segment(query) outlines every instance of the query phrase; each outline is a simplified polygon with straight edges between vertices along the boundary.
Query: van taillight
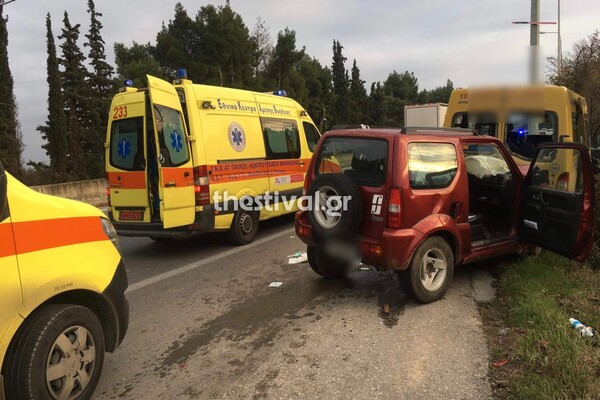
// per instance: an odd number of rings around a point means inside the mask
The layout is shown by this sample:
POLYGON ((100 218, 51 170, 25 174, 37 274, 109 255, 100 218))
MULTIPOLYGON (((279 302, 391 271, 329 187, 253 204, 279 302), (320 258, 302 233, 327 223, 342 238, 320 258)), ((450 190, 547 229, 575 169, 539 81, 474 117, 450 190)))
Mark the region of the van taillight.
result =
POLYGON ((201 206, 210 204, 210 194, 209 185, 208 172, 207 166, 198 166, 193 169, 194 176, 194 180, 195 202, 196 206, 201 206))
POLYGON ((402 223, 401 207, 402 195, 401 189, 397 188, 392 188, 389 192, 388 212, 387 223, 388 227, 395 228, 400 228, 402 223))
POLYGON ((559 190, 566 191, 568 188, 569 174, 568 172, 564 172, 558 177, 556 188, 559 190))

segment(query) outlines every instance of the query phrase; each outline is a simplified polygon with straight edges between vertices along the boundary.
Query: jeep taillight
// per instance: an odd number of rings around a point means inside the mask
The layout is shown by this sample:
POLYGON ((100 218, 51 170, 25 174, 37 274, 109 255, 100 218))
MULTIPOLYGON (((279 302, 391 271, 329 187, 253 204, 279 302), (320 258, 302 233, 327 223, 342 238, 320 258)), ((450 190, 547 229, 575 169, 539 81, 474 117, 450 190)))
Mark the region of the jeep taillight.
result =
POLYGON ((567 172, 563 172, 558 178, 557 182, 556 189, 564 191, 568 190, 569 173, 567 172))
POLYGON ((401 207, 402 197, 402 193, 401 189, 397 188, 390 189, 388 199, 389 199, 388 204, 387 225, 391 228, 400 228, 402 223, 402 217, 401 213, 402 211, 401 207))
POLYGON ((196 206, 201 206, 210 204, 210 194, 209 185, 208 170, 206 165, 201 166, 193 168, 194 178, 194 182, 195 202, 196 206))

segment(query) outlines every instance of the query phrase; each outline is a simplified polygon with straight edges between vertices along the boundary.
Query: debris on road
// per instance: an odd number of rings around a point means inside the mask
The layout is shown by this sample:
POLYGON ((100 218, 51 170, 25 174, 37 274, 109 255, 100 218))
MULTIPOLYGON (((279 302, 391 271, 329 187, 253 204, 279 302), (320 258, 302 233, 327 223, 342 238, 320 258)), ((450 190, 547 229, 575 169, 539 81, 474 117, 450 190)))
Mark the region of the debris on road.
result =
POLYGON ((298 251, 298 252, 288 256, 288 263, 291 264, 296 264, 303 263, 308 261, 307 254, 306 252, 302 252, 298 251))
POLYGON ((390 312, 390 308, 389 304, 384 304, 383 308, 383 312, 386 314, 389 314, 390 312))
POLYGON ((569 322, 571 325, 581 336, 586 337, 592 337, 593 335, 593 328, 584 325, 579 321, 573 318, 569 318, 569 322))
POLYGON ((502 359, 497 362, 493 363, 493 366, 497 367, 501 367, 505 365, 508 361, 507 359, 502 359))
POLYGON ((370 271, 370 268, 366 266, 361 266, 359 269, 362 271, 370 271))
POLYGON ((281 286, 282 286, 283 282, 275 281, 274 281, 270 283, 269 287, 272 287, 277 288, 281 286))

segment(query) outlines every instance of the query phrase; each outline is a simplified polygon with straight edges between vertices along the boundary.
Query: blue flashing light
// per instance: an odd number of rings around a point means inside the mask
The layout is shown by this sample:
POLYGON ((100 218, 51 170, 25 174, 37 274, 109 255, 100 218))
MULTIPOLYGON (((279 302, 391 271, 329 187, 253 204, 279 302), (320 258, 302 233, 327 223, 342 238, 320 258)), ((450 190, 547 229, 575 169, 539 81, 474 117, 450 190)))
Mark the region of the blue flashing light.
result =
POLYGON ((132 80, 128 79, 127 79, 123 81, 123 86, 126 87, 133 87, 133 83, 132 80))
POLYGON ((281 96, 283 97, 287 97, 287 92, 285 90, 279 89, 280 90, 275 90, 273 93, 273 95, 281 96))
POLYGON ((525 135, 525 131, 521 129, 518 131, 518 135, 520 136, 524 136, 525 135))
POLYGON ((177 70, 177 78, 180 79, 187 79, 187 70, 182 68, 177 70))

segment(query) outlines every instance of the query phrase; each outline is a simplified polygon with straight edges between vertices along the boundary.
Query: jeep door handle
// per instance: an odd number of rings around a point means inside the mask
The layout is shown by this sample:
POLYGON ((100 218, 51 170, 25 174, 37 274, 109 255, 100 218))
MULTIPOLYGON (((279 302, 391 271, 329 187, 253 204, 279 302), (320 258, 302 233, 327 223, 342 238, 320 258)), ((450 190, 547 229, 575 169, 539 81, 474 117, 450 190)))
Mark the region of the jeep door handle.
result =
POLYGON ((300 161, 298 164, 301 166, 304 166, 305 164, 305 162, 304 161, 300 161))
POLYGON ((176 187, 176 183, 172 181, 171 181, 167 183, 166 182, 165 187, 176 187))

